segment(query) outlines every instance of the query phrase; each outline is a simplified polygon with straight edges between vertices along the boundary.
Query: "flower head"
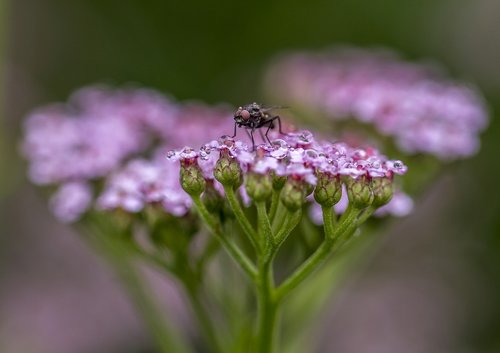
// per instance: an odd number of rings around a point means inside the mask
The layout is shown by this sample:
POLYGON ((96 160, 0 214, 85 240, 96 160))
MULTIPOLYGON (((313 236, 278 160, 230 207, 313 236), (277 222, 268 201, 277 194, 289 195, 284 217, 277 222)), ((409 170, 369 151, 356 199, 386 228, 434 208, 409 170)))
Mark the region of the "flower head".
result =
MULTIPOLYGON (((191 202, 178 183, 178 165, 164 161, 165 151, 186 142, 200 144, 221 132, 228 124, 223 118, 231 119, 229 109, 222 106, 214 107, 192 102, 181 105, 153 90, 138 88, 112 89, 104 86, 90 86, 76 91, 66 104, 54 104, 34 110, 25 121, 22 151, 29 162, 29 176, 33 183, 41 185, 63 185, 55 196, 52 208, 58 217, 68 221, 76 221, 80 213, 68 210, 68 215, 62 216, 65 203, 61 202, 61 195, 68 195, 67 190, 77 190, 76 185, 84 185, 88 192, 90 205, 95 186, 93 182, 106 179, 104 190, 99 191, 98 207, 102 209, 121 208, 131 212, 142 210, 148 203, 160 203, 166 211, 175 215, 185 214, 191 202)), ((209 158, 200 165, 213 163, 209 158)))
POLYGON ((168 99, 154 91, 141 89, 114 90, 96 86, 79 90, 71 97, 68 104, 51 105, 36 110, 28 116, 25 127, 25 137, 23 145, 23 152, 30 162, 30 177, 36 184, 50 184, 73 180, 84 180, 102 177, 119 167, 123 160, 148 148, 155 136, 168 139, 178 115, 178 107, 168 99))
POLYGON ((60 106, 51 106, 36 111, 30 116, 25 126, 26 133, 23 148, 24 155, 30 160, 30 179, 37 184, 50 184, 79 179, 92 179, 103 176, 115 168, 125 158, 130 154, 139 151, 145 144, 145 136, 126 121, 116 116, 101 117, 97 115, 85 116, 74 115, 67 108, 60 106))
POLYGON ((167 161, 158 159, 148 160, 138 159, 130 161, 123 169, 116 172, 109 178, 103 191, 97 200, 97 206, 101 209, 120 209, 134 213, 143 210, 146 205, 156 205, 163 208, 165 212, 178 216, 186 214, 191 205, 191 201, 188 195, 183 191, 179 182, 179 167, 177 163, 167 161))
POLYGON ((383 135, 391 136, 399 148, 408 153, 422 153, 431 154, 443 159, 451 159, 469 156, 475 153, 479 146, 478 134, 487 124, 487 113, 483 99, 475 90, 468 86, 444 79, 428 67, 399 60, 396 56, 390 53, 351 49, 315 54, 301 53, 284 57, 277 61, 270 71, 271 93, 295 106, 300 106, 310 111, 323 113, 332 119, 345 120, 352 117, 362 122, 371 124, 383 135))
MULTIPOLYGON (((285 136, 281 139, 274 140, 272 146, 266 145, 257 146, 256 150, 251 152, 251 147, 242 141, 233 139, 226 136, 203 145, 199 150, 189 149, 193 156, 204 155, 206 161, 209 155, 217 157, 229 157, 236 161, 244 172, 250 171, 260 174, 275 173, 280 176, 286 176, 301 179, 312 185, 316 184, 316 171, 348 176, 355 178, 364 175, 371 177, 391 177, 395 174, 406 174, 407 168, 401 161, 388 159, 373 148, 354 148, 344 143, 321 141, 316 141, 310 131, 302 131, 285 136)), ((168 156, 178 160, 185 149, 169 152, 168 156)), ((212 163, 207 166, 206 174, 211 174, 217 169, 216 164, 212 163)))
POLYGON ((255 149, 241 141, 225 136, 204 145, 198 150, 187 148, 176 151, 171 151, 167 154, 170 159, 180 161, 181 175, 194 165, 203 170, 204 177, 208 180, 215 179, 227 186, 238 187, 244 178, 247 194, 253 199, 261 201, 270 196, 273 188, 273 177, 282 178, 283 184, 282 201, 290 210, 296 210, 306 202, 306 197, 316 188, 315 196, 319 201, 331 206, 339 201, 341 193, 340 180, 348 186, 349 199, 359 207, 366 207, 376 197, 378 207, 389 202, 393 178, 395 174, 406 174, 407 168, 400 160, 389 160, 373 148, 355 148, 343 143, 332 143, 325 141, 317 141, 310 131, 300 131, 273 141, 272 145, 259 145, 255 149), (372 192, 372 179, 375 187, 372 192))

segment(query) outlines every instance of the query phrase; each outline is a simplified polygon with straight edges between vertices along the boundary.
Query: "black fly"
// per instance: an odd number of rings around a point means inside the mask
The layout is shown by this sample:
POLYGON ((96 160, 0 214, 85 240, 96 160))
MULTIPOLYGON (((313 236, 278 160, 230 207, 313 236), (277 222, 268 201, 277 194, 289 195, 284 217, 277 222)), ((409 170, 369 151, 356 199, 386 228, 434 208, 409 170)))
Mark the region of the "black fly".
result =
POLYGON ((264 107, 254 102, 255 103, 248 104, 238 108, 234 115, 234 119, 235 123, 234 128, 234 133, 232 137, 235 137, 237 133, 237 128, 245 128, 252 142, 252 150, 255 149, 254 135, 255 130, 265 127, 268 127, 264 135, 261 130, 259 130, 262 138, 271 144, 271 142, 268 136, 269 131, 275 127, 275 122, 277 119, 280 134, 286 134, 282 131, 281 120, 278 115, 271 115, 270 112, 274 109, 280 109, 285 107, 264 107))

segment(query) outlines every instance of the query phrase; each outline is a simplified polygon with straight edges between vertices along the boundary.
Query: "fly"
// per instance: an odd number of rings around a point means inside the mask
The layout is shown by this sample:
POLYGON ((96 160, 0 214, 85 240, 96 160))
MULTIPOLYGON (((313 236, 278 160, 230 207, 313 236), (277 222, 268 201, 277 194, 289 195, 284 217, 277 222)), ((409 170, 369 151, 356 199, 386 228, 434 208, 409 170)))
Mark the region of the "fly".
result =
POLYGON ((245 128, 247 133, 251 139, 252 143, 252 150, 255 150, 254 131, 267 126, 267 131, 263 134, 261 129, 259 131, 263 140, 267 141, 270 144, 272 144, 268 136, 269 131, 275 127, 275 121, 278 120, 279 134, 285 134, 282 130, 281 120, 279 115, 270 114, 272 110, 286 108, 277 106, 273 107, 263 107, 256 102, 239 107, 234 114, 234 122, 235 120, 233 139, 237 133, 237 128, 245 128))

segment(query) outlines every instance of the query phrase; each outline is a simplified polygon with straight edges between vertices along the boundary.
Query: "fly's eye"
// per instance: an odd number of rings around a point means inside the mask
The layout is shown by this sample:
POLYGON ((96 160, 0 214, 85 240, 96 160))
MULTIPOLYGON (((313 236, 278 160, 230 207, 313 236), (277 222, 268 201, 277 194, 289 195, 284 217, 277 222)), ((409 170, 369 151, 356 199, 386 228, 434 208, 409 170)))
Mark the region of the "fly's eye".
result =
POLYGON ((250 113, 246 110, 242 110, 240 113, 240 115, 244 120, 248 120, 250 117, 250 113))

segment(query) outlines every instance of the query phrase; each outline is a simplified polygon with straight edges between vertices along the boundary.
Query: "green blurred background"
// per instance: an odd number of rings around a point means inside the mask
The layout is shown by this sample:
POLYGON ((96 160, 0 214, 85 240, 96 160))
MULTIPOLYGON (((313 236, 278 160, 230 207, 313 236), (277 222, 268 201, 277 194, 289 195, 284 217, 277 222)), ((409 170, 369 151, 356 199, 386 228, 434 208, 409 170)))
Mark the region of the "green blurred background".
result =
MULTIPOLYGON (((333 352, 500 352, 500 194, 498 190, 500 127, 494 115, 500 108, 500 0, 339 0, 305 1, 298 0, 238 2, 227 1, 10 0, 1 4, 2 63, 2 118, 0 125, 0 352, 46 353, 147 352, 150 340, 104 265, 75 236, 69 228, 56 224, 47 210, 44 201, 27 182, 18 152, 22 117, 37 105, 65 100, 74 89, 96 82, 115 84, 134 83, 158 89, 179 99, 200 99, 211 103, 229 102, 235 105, 262 99, 262 72, 274 54, 296 49, 319 49, 338 44, 392 47, 409 59, 436 62, 447 68, 454 77, 474 82, 483 91, 493 114, 489 130, 484 134, 481 153, 448 169, 418 201, 414 214, 395 224, 375 257, 346 282, 317 329, 318 341, 333 352)), ((162 283, 169 302, 181 302, 174 289, 162 283)), ((178 309, 178 324, 190 326, 182 309, 178 309)))

